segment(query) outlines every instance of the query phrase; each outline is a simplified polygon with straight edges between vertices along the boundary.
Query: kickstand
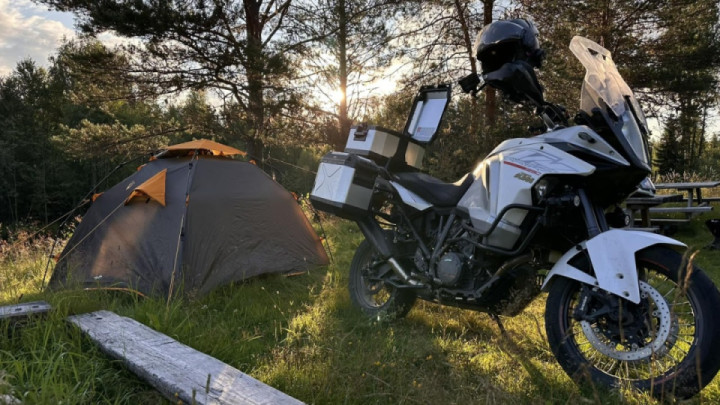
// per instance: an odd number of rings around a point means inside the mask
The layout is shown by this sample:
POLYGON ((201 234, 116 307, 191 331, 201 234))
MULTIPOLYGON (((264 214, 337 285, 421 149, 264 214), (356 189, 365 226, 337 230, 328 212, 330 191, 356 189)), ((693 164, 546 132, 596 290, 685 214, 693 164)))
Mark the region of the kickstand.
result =
POLYGON ((501 320, 497 314, 490 314, 490 316, 497 324, 500 331, 503 336, 507 337, 507 333, 501 320))

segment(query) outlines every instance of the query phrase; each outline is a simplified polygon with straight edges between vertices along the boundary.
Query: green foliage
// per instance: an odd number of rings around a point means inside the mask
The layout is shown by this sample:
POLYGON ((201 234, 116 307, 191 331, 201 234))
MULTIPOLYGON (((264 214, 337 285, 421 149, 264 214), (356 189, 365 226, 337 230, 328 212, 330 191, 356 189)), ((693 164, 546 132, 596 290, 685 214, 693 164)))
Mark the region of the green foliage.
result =
POLYGON ((124 55, 110 50, 96 40, 84 38, 74 42, 65 43, 60 49, 51 70, 55 81, 63 90, 63 97, 58 100, 63 109, 58 119, 58 128, 53 137, 54 142, 67 154, 77 160, 91 164, 101 162, 116 164, 135 156, 155 150, 160 146, 168 143, 168 136, 178 130, 178 123, 165 115, 153 98, 145 100, 152 95, 140 86, 132 85, 134 79, 125 72, 129 65, 124 55))
MULTIPOLYGON (((120 363, 105 356, 76 329, 69 328, 65 319, 70 314, 59 298, 54 311, 46 318, 32 321, 27 325, 20 327, 8 322, 0 322, 0 369, 7 385, 0 384, 0 393, 9 394, 29 404, 64 403, 76 404, 87 403, 158 403, 161 399, 160 395, 147 385, 123 368, 120 363)), ((73 297, 77 306, 92 299, 86 297, 73 297)))
POLYGON ((400 132, 405 128, 408 115, 412 106, 413 98, 417 89, 413 88, 406 88, 381 99, 375 100, 376 104, 362 119, 363 122, 370 123, 400 132))
MULTIPOLYGON (((48 254, 55 243, 53 239, 45 236, 33 229, 34 227, 26 224, 16 229, 3 226, 0 230, 5 235, 0 235, 0 302, 14 302, 21 299, 23 295, 35 293, 41 289, 44 275, 48 264, 48 254)), ((57 248, 62 249, 64 241, 57 248)))
POLYGON ((178 94, 186 90, 211 89, 238 113, 227 122, 242 120, 246 126, 236 140, 244 141, 250 154, 262 158, 264 146, 268 138, 273 138, 275 134, 268 122, 281 116, 294 114, 297 98, 290 83, 294 66, 289 63, 289 57, 303 46, 295 47, 298 32, 291 27, 288 15, 291 2, 265 3, 255 0, 209 2, 204 0, 180 1, 124 2, 85 0, 38 0, 59 10, 75 12, 79 17, 78 26, 89 35, 111 30, 123 37, 136 39, 134 43, 120 46, 129 57, 126 67, 120 70, 142 88, 151 88, 155 93, 178 94))
POLYGON ((720 136, 716 134, 705 144, 705 149, 700 159, 698 170, 700 176, 705 179, 711 179, 720 178, 720 167, 718 167, 718 162, 720 162, 720 136))
POLYGON ((211 139, 215 140, 219 142, 229 144, 233 143, 226 134, 219 115, 212 106, 209 105, 206 91, 192 91, 181 104, 170 106, 165 114, 165 118, 177 123, 178 131, 173 137, 173 142, 184 142, 202 138, 211 139))
POLYGON ((679 146, 673 126, 665 127, 665 129, 658 145, 655 149, 654 164, 658 167, 657 171, 659 175, 665 175, 671 172, 685 172, 688 168, 685 167, 682 155, 682 151, 679 146))
POLYGON ((47 223, 70 211, 91 190, 99 192, 132 173, 141 160, 162 146, 199 138, 211 138, 246 150, 247 144, 239 140, 233 130, 240 124, 228 116, 224 118, 208 104, 206 92, 191 92, 176 105, 163 106, 158 95, 151 96, 142 86, 129 84, 133 79, 122 73, 127 67, 127 60, 94 40, 82 39, 62 45, 49 70, 39 68, 31 61, 22 61, 9 77, 0 78, 0 167, 4 174, 0 179, 0 222, 9 223, 39 219, 47 223))
MULTIPOLYGON (((690 145, 698 142, 697 131, 698 131, 697 122, 693 123, 688 121, 696 121, 681 112, 681 117, 670 119, 667 123, 657 148, 654 163, 657 167, 657 173, 660 175, 666 175, 672 172, 678 173, 691 172, 696 172, 699 168, 700 162, 698 150, 698 145, 690 145), (695 142, 691 139, 695 137, 695 142)), ((703 146, 704 142, 700 141, 703 146)))
POLYGON ((47 222, 60 214, 68 200, 64 195, 65 189, 73 184, 72 179, 64 178, 69 168, 62 160, 60 151, 51 143, 48 135, 58 126, 56 118, 59 114, 58 94, 51 86, 51 78, 46 70, 38 67, 29 59, 19 63, 14 72, 8 77, 0 80, 0 165, 3 174, 0 178, 0 220, 13 222, 28 218, 39 218, 47 222))
POLYGON ((318 147, 314 148, 306 147, 289 147, 274 147, 269 149, 266 164, 266 169, 276 181, 288 190, 300 195, 305 195, 312 191, 315 179, 316 171, 323 155, 330 150, 326 147, 318 147))
POLYGON ((702 1, 689 4, 682 2, 669 2, 658 11, 659 20, 666 24, 655 44, 658 50, 649 64, 654 73, 644 72, 645 76, 657 80, 649 85, 660 89, 670 110, 665 113, 665 132, 660 142, 660 150, 667 155, 676 154, 675 162, 671 157, 667 165, 662 161, 658 162, 660 174, 672 170, 679 172, 699 170, 706 147, 708 118, 712 104, 718 99, 719 94, 717 72, 720 67, 720 25, 718 18, 720 12, 717 2, 702 1), (693 15, 694 23, 690 25, 673 23, 678 13, 693 15))

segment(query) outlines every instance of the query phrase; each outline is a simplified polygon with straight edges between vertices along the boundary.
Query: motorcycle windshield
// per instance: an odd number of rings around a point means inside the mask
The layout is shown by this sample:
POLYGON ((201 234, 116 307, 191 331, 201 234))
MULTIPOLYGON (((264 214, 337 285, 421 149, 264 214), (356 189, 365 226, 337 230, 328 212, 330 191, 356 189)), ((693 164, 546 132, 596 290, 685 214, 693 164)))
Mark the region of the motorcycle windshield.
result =
MULTIPOLYGON (((606 110, 611 118, 622 123, 622 133, 615 134, 624 138, 630 148, 627 152, 632 153, 645 165, 649 167, 649 158, 646 137, 649 132, 645 117, 632 91, 619 73, 609 51, 593 41, 583 37, 576 36, 571 40, 570 49, 586 69, 586 74, 583 84, 580 108, 591 116, 594 108, 606 110)), ((609 127, 615 128, 616 124, 609 127)))

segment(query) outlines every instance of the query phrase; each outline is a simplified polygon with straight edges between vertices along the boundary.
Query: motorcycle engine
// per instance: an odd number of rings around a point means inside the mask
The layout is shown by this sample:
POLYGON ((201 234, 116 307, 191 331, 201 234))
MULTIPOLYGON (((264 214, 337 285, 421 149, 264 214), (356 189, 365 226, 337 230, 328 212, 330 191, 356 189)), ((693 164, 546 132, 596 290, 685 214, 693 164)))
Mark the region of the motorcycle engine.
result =
POLYGON ((442 285, 449 286, 455 285, 459 280, 462 274, 463 266, 463 259, 460 254, 453 252, 449 252, 441 257, 436 267, 436 276, 441 281, 442 285))

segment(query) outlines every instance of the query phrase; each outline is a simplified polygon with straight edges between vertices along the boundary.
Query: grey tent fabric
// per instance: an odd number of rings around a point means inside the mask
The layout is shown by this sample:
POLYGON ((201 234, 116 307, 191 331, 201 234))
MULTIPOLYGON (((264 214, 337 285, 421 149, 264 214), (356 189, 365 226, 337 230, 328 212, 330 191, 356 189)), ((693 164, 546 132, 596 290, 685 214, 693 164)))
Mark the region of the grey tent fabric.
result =
POLYGON ((147 294, 168 294, 172 282, 174 290, 204 294, 219 286, 261 274, 303 271, 329 262, 319 238, 291 194, 253 164, 201 154, 194 157, 179 157, 152 160, 138 171, 102 194, 91 206, 62 253, 49 284, 52 289, 79 284, 86 286, 119 286, 132 288, 147 294), (152 198, 133 198, 128 204, 124 202, 135 188, 166 168, 165 207, 152 198))

